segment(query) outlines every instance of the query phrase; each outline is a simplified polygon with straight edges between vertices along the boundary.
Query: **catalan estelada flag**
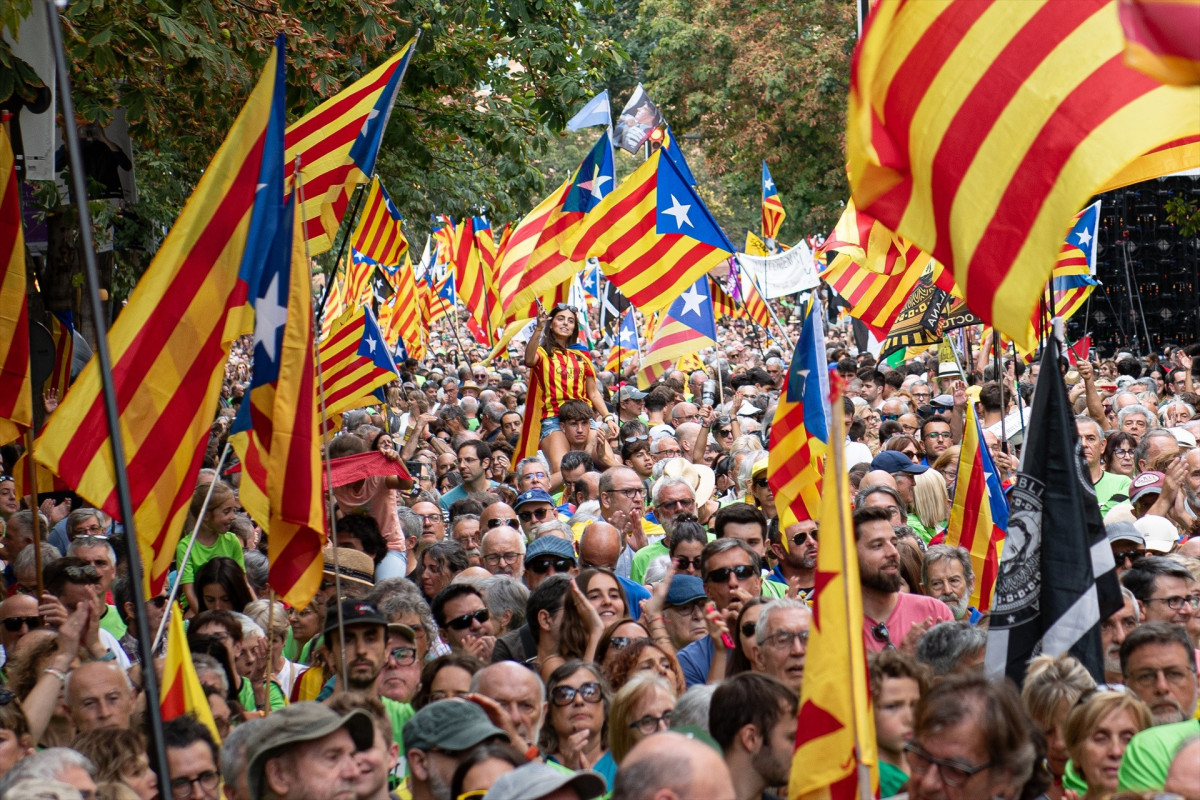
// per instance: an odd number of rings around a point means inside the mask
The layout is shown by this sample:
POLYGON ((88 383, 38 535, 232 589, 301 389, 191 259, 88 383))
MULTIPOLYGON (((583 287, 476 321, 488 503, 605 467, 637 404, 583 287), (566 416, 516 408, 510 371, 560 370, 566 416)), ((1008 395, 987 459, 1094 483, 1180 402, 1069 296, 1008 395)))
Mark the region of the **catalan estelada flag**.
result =
POLYGON ((25 250, 14 155, 5 126, 0 125, 0 268, 3 272, 0 276, 0 443, 7 443, 19 438, 33 426, 32 391, 30 365, 30 348, 25 250))
POLYGON ((499 254, 496 276, 498 293, 503 310, 502 322, 518 321, 523 322, 537 317, 536 300, 530 299, 522 303, 516 303, 521 282, 545 226, 556 209, 560 208, 564 197, 572 184, 569 179, 545 198, 515 226, 503 251, 499 254))
POLYGON ((947 545, 962 547, 970 552, 975 581, 970 600, 971 606, 984 613, 990 609, 1009 517, 1008 505, 991 455, 984 441, 982 432, 972 404, 968 403, 968 418, 965 423, 957 469, 954 497, 945 541, 947 545))
POLYGON ((786 213, 774 182, 765 160, 762 163, 762 235, 765 240, 777 240, 780 227, 786 217, 786 213))
POLYGON ((46 383, 45 390, 55 392, 61 400, 69 387, 74 347, 74 330, 71 312, 55 312, 50 319, 50 331, 55 347, 55 361, 53 370, 46 383))
POLYGON ((402 218, 378 178, 372 180, 368 196, 352 237, 352 249, 376 265, 386 268, 393 268, 400 265, 409 245, 401 229, 402 218))
POLYGON ((610 281, 636 306, 646 313, 665 308, 712 268, 731 257, 735 249, 667 152, 660 148, 617 188, 589 212, 578 232, 563 251, 572 261, 581 261, 590 256, 597 257, 610 281))
POLYGON ((197 675, 187 641, 182 609, 175 603, 170 610, 170 617, 166 634, 166 652, 159 701, 162 720, 166 722, 186 714, 191 714, 207 728, 217 743, 221 741, 206 695, 197 675))
POLYGON ((715 317, 717 319, 725 318, 734 319, 743 318, 744 312, 716 278, 709 275, 709 289, 715 317))
POLYGON ((863 615, 856 544, 850 506, 848 475, 840 440, 844 417, 840 392, 836 390, 828 400, 832 414, 829 419, 831 430, 839 432, 837 445, 830 450, 822 496, 821 535, 803 684, 801 690, 796 741, 788 790, 790 800, 857 800, 878 795, 878 758, 863 636, 863 615))
POLYGON ((321 325, 318 340, 323 341, 329 334, 336 320, 340 318, 347 308, 346 289, 346 278, 344 272, 340 270, 336 270, 329 278, 332 284, 326 297, 325 305, 321 312, 321 325))
POLYGON ((688 355, 695 355, 699 350, 716 345, 715 321, 708 276, 704 275, 700 278, 669 306, 641 360, 638 371, 638 385, 644 389, 672 370, 679 359, 688 355))
POLYGON ((1027 323, 1055 263, 1066 220, 1114 175, 1160 147, 1200 133, 1200 87, 1170 88, 1124 63, 1125 37, 1119 22, 1117 0, 994 2, 955 0, 939 3, 880 2, 872 11, 854 57, 847 128, 847 157, 856 207, 916 244, 950 270, 973 312, 1024 346, 1033 345, 1027 323))
POLYGON ((453 270, 442 279, 434 283, 428 296, 428 308, 425 321, 430 325, 448 316, 454 318, 457 312, 457 296, 455 290, 453 270))
MULTIPOLYGON (((821 306, 811 302, 797 342, 772 423, 769 444, 768 480, 780 509, 789 508, 797 520, 820 519, 822 476, 830 446, 831 409, 829 401, 830 389, 821 306)), ((786 535, 783 539, 785 550, 789 545, 786 535)))
POLYGON ((399 378, 399 372, 385 343, 384 337, 370 308, 365 306, 356 310, 320 344, 319 352, 322 368, 322 387, 324 391, 326 414, 330 415, 371 402, 370 394, 377 388, 399 378))
POLYGON ((350 264, 347 268, 346 275, 345 296, 347 307, 354 308, 369 303, 374 293, 372 281, 376 269, 377 263, 356 250, 352 250, 350 264))
POLYGON ((1183 86, 1200 84, 1200 11, 1200 4, 1192 0, 1122 0, 1119 4, 1120 19, 1126 39, 1125 54, 1126 63, 1166 84, 1183 86))
MULTIPOLYGON (((150 265, 108 335, 120 423, 134 518, 121 521, 134 531, 145 568, 147 597, 161 592, 191 499, 218 399, 228 350, 235 338, 254 329, 253 311, 247 303, 279 224, 283 192, 284 72, 282 36, 270 55, 263 74, 150 265)), ((92 358, 42 432, 35 457, 98 508, 120 520, 110 436, 105 419, 98 362, 92 358)))
POLYGON ((338 229, 348 207, 351 195, 358 184, 366 182, 374 172, 375 162, 385 129, 407 65, 415 49, 416 38, 412 38, 398 52, 382 64, 289 126, 286 133, 286 163, 291 165, 299 155, 305 193, 304 226, 311 256, 331 250, 338 229))
POLYGON ((634 307, 630 306, 626 311, 623 317, 615 340, 605 367, 606 371, 617 372, 625 361, 638 352, 638 339, 634 307))

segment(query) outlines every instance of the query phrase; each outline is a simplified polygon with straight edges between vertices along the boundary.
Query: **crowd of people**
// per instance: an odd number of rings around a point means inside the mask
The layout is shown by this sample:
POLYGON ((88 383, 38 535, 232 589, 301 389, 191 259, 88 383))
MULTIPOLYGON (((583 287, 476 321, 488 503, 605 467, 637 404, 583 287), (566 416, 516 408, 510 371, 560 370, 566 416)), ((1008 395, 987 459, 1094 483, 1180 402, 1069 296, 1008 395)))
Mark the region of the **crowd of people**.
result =
MULTIPOLYGON (((161 800, 156 772, 166 771, 173 800, 589 800, 595 797, 754 800, 785 796, 793 763, 822 528, 777 506, 768 478, 768 434, 800 329, 800 311, 782 303, 778 331, 722 319, 717 347, 702 352, 691 372, 673 370, 644 392, 637 387, 635 353, 610 372, 605 349, 581 346, 579 314, 563 305, 542 313, 529 340, 494 360, 450 319, 433 326, 424 359, 404 361, 383 402, 344 414, 325 451, 330 460, 377 451, 411 476, 371 475, 333 488, 335 533, 325 552, 321 586, 308 606, 288 607, 273 598, 265 536, 239 505, 238 472, 222 459, 234 414, 249 392, 248 342, 235 347, 169 585, 137 609, 127 574, 130 546, 119 523, 75 497, 53 497, 31 509, 11 478, 19 450, 1 449, 0 502, 7 595, 0 604, 0 798, 161 800), (152 762, 143 674, 163 669, 164 640, 144 649, 137 638, 139 612, 155 636, 167 612, 185 615, 187 643, 216 728, 186 714, 165 723, 165 764, 152 762), (537 455, 517 458, 522 436, 537 436, 537 455), (172 586, 182 605, 168 610, 172 586)), ((1064 365, 1082 448, 1123 586, 1124 608, 1101 624, 1105 668, 1101 681, 1068 656, 1035 658, 1020 688, 982 674, 989 615, 969 602, 977 577, 968 551, 945 543, 968 404, 974 404, 1004 487, 1015 481, 1038 367, 1019 360, 980 361, 967 373, 930 350, 894 368, 855 348, 844 324, 829 324, 827 362, 841 382, 847 430, 837 432, 846 454, 879 764, 879 796, 944 800, 1096 800, 1117 795, 1200 797, 1200 447, 1200 419, 1190 349, 1064 365)))

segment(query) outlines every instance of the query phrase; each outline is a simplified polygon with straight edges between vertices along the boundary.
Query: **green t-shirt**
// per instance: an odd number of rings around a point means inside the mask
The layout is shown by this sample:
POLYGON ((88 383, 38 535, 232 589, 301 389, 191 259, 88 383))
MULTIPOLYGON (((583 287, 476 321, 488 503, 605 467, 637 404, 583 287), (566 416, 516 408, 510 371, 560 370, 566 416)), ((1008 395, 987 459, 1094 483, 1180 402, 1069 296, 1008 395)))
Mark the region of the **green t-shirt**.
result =
MULTIPOLYGON (((179 573, 178 580, 181 585, 194 584, 194 573, 213 558, 222 556, 232 558, 245 570, 244 554, 240 539, 233 533, 227 532, 220 535, 212 546, 203 545, 197 540, 193 547, 187 563, 179 573)), ((176 565, 182 564, 187 547, 187 537, 180 539, 176 552, 176 565)))
POLYGON ((128 630, 126 624, 122 621, 118 612, 115 606, 107 605, 106 609, 99 622, 100 627, 112 634, 115 639, 119 640, 125 636, 128 630))
POLYGON ((926 544, 936 535, 937 531, 924 526, 917 514, 909 513, 907 517, 907 525, 916 533, 921 537, 926 544))
POLYGON ((880 784, 880 798, 888 798, 899 794, 909 776, 898 767, 880 760, 879 764, 880 784))
POLYGON ((669 555, 669 550, 665 539, 651 543, 636 552, 633 556, 630 579, 634 582, 640 584, 644 582, 646 570, 653 559, 660 556, 669 555))
POLYGON ((415 715, 416 711, 411 704, 397 701, 390 698, 381 696, 380 699, 390 719, 393 729, 393 740, 398 746, 403 760, 405 752, 402 733, 403 725, 415 715))
MULTIPOLYGON (((247 678, 243 677, 238 690, 238 699, 244 710, 253 711, 256 707, 252 683, 247 678)), ((272 711, 285 707, 288 703, 281 687, 273 680, 269 685, 268 692, 269 704, 272 711)))
POLYGON ((769 579, 770 572, 765 571, 762 573, 760 597, 771 599, 785 597, 788 589, 787 584, 777 582, 769 579))
POLYGON ((1130 500, 1130 491, 1131 481, 1129 477, 1105 471, 1099 480, 1094 485, 1102 517, 1115 506, 1130 500))
POLYGON ((1123 792, 1136 792, 1162 790, 1172 760, 1180 744, 1186 739, 1200 733, 1200 722, 1193 718, 1183 722, 1152 727, 1137 734, 1131 739, 1121 761, 1118 780, 1118 791, 1123 792))

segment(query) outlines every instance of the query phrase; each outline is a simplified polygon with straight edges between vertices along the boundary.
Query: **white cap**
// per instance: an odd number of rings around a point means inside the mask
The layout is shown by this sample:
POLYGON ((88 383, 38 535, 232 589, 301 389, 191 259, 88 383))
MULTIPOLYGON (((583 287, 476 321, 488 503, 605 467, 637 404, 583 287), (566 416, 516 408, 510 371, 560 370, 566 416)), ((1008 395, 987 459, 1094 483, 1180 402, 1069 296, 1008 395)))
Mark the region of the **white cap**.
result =
POLYGON ((1147 515, 1136 521, 1135 526, 1145 539, 1147 550, 1164 554, 1169 552, 1179 538, 1179 532, 1175 524, 1165 517, 1157 515, 1147 515))

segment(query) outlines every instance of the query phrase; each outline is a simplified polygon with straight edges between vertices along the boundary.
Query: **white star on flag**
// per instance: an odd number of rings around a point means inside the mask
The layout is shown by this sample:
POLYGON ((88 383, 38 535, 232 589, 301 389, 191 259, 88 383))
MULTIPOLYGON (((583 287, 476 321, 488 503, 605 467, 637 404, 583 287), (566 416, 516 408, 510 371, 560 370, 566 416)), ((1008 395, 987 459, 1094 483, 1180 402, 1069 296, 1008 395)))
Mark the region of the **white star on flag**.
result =
POLYGON ((694 285, 680 297, 684 305, 681 316, 685 317, 687 314, 695 312, 700 317, 700 311, 704 298, 698 291, 695 285, 694 285))
POLYGON ((1093 238, 1089 231, 1085 229, 1077 234, 1080 246, 1085 247, 1089 246, 1093 238))
POLYGON ((379 112, 378 108, 372 108, 365 119, 359 135, 366 135, 371 120, 378 116, 379 112))
POLYGON ((287 313, 286 305, 280 305, 277 300, 279 293, 279 272, 273 275, 265 296, 259 299, 255 304, 255 341, 261 344, 272 362, 276 361, 276 332, 286 323, 287 313))
POLYGON ((373 357, 377 343, 373 337, 367 337, 364 341, 368 347, 373 357))
POLYGON ((621 332, 620 337, 621 343, 628 345, 633 341, 634 335, 633 331, 626 329, 621 332))
POLYGON ((596 172, 591 183, 591 196, 598 200, 603 198, 602 190, 604 183, 613 180, 610 176, 600 174, 600 168, 596 167, 596 172))
POLYGON ((664 210, 664 214, 672 216, 675 220, 676 227, 681 229, 685 223, 690 227, 694 227, 689 218, 690 204, 681 204, 673 193, 671 199, 672 204, 671 208, 664 210))
POLYGON ((773 189, 775 185, 772 179, 768 178, 764 183, 764 189, 769 190, 773 189))

